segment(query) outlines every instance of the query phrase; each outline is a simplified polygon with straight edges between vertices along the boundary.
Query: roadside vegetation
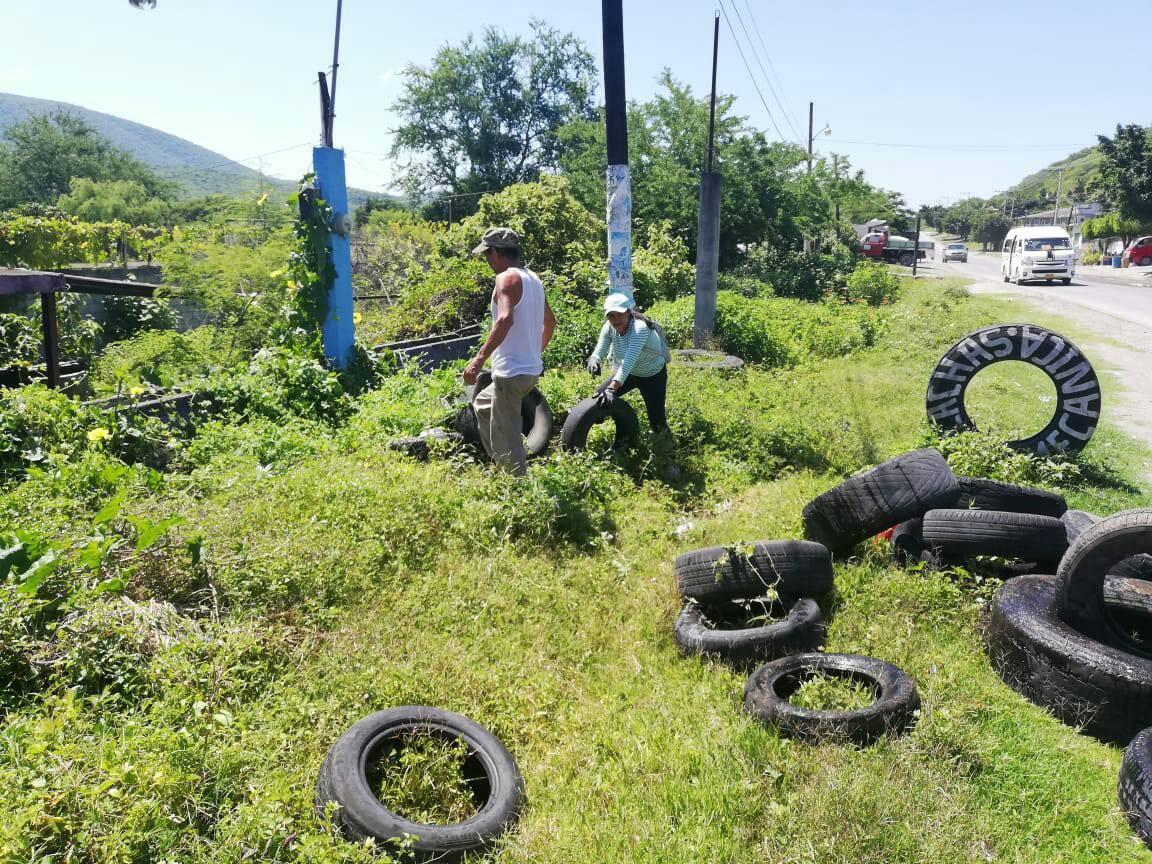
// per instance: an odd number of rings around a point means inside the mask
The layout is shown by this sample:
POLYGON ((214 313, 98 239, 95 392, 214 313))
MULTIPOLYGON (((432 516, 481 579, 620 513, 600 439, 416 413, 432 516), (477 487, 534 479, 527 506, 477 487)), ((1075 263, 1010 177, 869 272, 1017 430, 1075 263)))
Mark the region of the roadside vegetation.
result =
MULTIPOLYGON (((975 394, 985 431, 940 440, 924 419, 928 373, 959 336, 1020 312, 1001 301, 969 298, 960 279, 910 280, 855 256, 849 221, 880 215, 896 227, 909 216, 898 195, 874 187, 839 158, 803 171, 803 157, 720 105, 718 160, 730 173, 714 348, 743 356, 745 370, 729 374, 671 366, 668 408, 676 449, 642 446, 628 455, 550 452, 519 483, 454 450, 422 463, 386 449, 389 439, 450 423, 460 391, 460 363, 424 375, 373 345, 484 324, 492 275, 467 253, 489 225, 516 229, 560 319, 540 387, 560 411, 588 395, 594 382, 581 365, 598 332, 605 285, 601 139, 586 49, 540 24, 532 66, 562 103, 542 114, 514 100, 507 107, 534 145, 514 154, 487 147, 499 130, 481 125, 477 147, 452 149, 459 171, 407 178, 432 204, 420 211, 377 201, 355 214, 356 291, 385 298, 357 307, 357 359, 340 374, 324 365, 316 336, 326 297, 325 210, 266 195, 188 201, 66 119, 23 125, 1 151, 0 264, 49 267, 150 257, 172 291, 92 308, 62 299, 62 351, 88 370, 71 395, 36 384, 0 390, 0 834, 0 862, 381 862, 405 853, 345 842, 313 807, 317 771, 329 746, 354 720, 383 707, 424 703, 462 712, 496 732, 519 761, 529 792, 525 818, 493 856, 499 862, 1118 862, 1142 860, 1114 801, 1120 753, 1061 725, 1002 685, 982 654, 980 628, 996 579, 978 571, 917 572, 892 566, 885 545, 870 540, 836 567, 837 591, 821 600, 830 626, 827 650, 867 653, 900 665, 918 681, 924 709, 912 734, 868 749, 791 744, 741 711, 743 675, 676 654, 670 628, 679 608, 671 571, 675 555, 700 546, 799 536, 802 505, 843 477, 916 446, 939 445, 956 471, 1061 490, 1073 506, 1103 514, 1152 501, 1133 479, 1148 454, 1106 422, 1080 460, 1027 458, 999 443, 1044 410, 1048 381, 993 374, 975 394), (160 419, 136 410, 143 399, 194 392, 187 415, 160 419), (45 141, 73 155, 49 172, 32 156, 45 141)), ((695 218, 690 204, 708 106, 667 75, 659 98, 635 106, 636 296, 681 347, 691 339, 695 218)), ((454 747, 392 752, 371 773, 378 794, 415 818, 455 818, 468 811, 454 747)), ((516 43, 493 31, 408 70, 400 156, 416 150, 451 75, 524 74, 498 62, 516 43)), ((0 365, 27 370, 39 361, 34 307, 7 299, 0 313, 0 365)), ((816 679, 797 698, 814 708, 856 704, 865 694, 816 679)))

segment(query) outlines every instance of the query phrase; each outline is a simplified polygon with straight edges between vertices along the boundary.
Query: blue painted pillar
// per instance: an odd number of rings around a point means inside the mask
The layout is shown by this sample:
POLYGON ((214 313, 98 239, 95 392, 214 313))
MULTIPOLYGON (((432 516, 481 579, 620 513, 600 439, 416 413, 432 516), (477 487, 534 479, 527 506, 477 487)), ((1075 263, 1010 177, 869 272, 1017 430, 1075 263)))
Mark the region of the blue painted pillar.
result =
POLYGON ((335 368, 343 368, 350 362, 355 341, 353 291, 349 233, 351 225, 346 188, 344 150, 326 147, 314 147, 313 162, 319 194, 331 207, 332 221, 328 242, 335 271, 335 277, 328 298, 328 313, 322 329, 324 354, 335 368))

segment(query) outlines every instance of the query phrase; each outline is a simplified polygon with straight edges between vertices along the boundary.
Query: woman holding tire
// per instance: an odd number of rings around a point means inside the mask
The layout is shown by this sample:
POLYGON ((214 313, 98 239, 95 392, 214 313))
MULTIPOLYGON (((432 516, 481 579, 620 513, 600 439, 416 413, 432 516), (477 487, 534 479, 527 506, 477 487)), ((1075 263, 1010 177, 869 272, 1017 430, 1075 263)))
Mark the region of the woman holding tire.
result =
POLYGON ((597 388, 597 398, 604 407, 610 407, 618 397, 635 389, 639 390, 644 401, 650 426, 654 434, 668 433, 666 411, 667 369, 665 346, 660 334, 645 317, 635 312, 633 299, 622 293, 612 293, 604 300, 605 320, 595 347, 587 362, 588 371, 594 375, 598 374, 604 361, 611 360, 613 376, 597 388))

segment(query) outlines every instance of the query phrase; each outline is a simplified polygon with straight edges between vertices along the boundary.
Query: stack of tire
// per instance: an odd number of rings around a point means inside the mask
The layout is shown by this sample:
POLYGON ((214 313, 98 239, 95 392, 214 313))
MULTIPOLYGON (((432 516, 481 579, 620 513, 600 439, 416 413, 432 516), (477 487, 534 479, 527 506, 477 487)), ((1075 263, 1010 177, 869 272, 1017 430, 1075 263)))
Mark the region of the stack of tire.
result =
POLYGON ((685 604, 674 626, 674 637, 682 653, 703 655, 741 666, 817 649, 824 642, 825 626, 821 610, 813 596, 829 592, 833 586, 832 559, 827 549, 820 544, 806 541, 770 540, 755 542, 745 548, 716 546, 680 554, 675 563, 676 584, 685 604))
POLYGON ((985 640, 992 664, 1005 683, 1064 722, 1102 740, 1127 747, 1119 781, 1120 803, 1137 833, 1152 847, 1152 642, 1152 513, 1152 509, 1137 509, 1094 520, 1076 534, 1053 575, 1022 576, 1004 583, 994 598, 985 640))
POLYGON ((961 492, 947 507, 927 511, 922 517, 907 520, 896 527, 892 535, 892 555, 901 564, 921 563, 930 569, 963 563, 980 556, 990 556, 1015 562, 1015 567, 1053 572, 1073 537, 1083 529, 1085 514, 1069 510, 1063 497, 1053 492, 980 478, 958 476, 956 480, 961 492))

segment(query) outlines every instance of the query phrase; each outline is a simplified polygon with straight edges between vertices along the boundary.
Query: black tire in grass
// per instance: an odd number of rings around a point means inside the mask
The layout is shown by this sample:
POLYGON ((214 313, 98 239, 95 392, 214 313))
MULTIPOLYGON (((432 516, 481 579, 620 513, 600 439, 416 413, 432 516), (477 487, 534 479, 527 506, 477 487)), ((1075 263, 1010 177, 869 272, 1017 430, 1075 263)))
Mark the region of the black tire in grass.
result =
POLYGON ((1118 791, 1119 804, 1134 832, 1148 847, 1152 849, 1152 728, 1146 728, 1136 735, 1126 747, 1119 774, 1118 791))
POLYGON ((1152 552, 1152 507, 1122 512, 1105 519, 1083 532, 1070 547, 1060 563, 1056 584, 1056 610, 1059 617, 1085 635, 1117 647, 1125 647, 1146 657, 1152 657, 1152 652, 1126 638, 1109 613, 1104 600, 1103 586, 1107 575, 1121 575, 1126 571, 1123 562, 1136 556, 1152 552))
POLYGON ((960 495, 960 487, 943 456, 936 449, 922 449, 891 459, 872 469, 853 476, 809 502, 803 510, 805 537, 821 543, 835 553, 848 551, 858 542, 909 519, 921 516, 929 510, 952 505, 960 495))
POLYGON ((1073 629, 1056 615, 1056 576, 1021 576, 1003 584, 994 597, 985 637, 990 661, 1004 683, 1033 703, 1047 709, 1061 721, 1105 741, 1126 745, 1140 730, 1152 724, 1152 661, 1103 643, 1073 629))
POLYGON ((1083 510, 1069 510, 1060 516, 1061 521, 1065 523, 1068 544, 1069 546, 1086 530, 1100 521, 1101 517, 1083 510))
POLYGON ((941 559, 925 544, 923 536, 923 518, 914 518, 901 523, 894 529, 890 539, 892 560, 898 565, 904 567, 913 567, 921 563, 927 569, 939 569, 942 565, 941 559))
POLYGON ((826 630, 822 613, 816 601, 809 598, 782 598, 772 603, 751 603, 750 608, 735 604, 715 604, 705 607, 690 602, 683 608, 674 625, 674 639, 683 654, 704 656, 722 660, 738 666, 771 660, 791 654, 815 651, 823 644, 826 630), (761 625, 748 623, 747 618, 761 608, 780 618, 761 625))
POLYGON ((679 555, 675 561, 674 570, 677 587, 683 597, 705 602, 733 598, 761 597, 770 589, 781 593, 807 596, 829 592, 833 586, 833 568, 830 554, 823 545, 809 541, 767 540, 745 545, 708 547, 679 555))
POLYGON ((615 427, 614 448, 621 449, 632 446, 639 440, 640 434, 639 422, 635 411, 629 403, 621 398, 614 399, 610 407, 603 406, 596 397, 592 396, 580 402, 570 410, 561 430, 561 445, 566 450, 581 450, 586 448, 589 434, 594 426, 610 419, 615 427))
POLYGON ((1046 490, 995 481, 987 479, 958 476, 961 493, 957 501, 952 507, 960 509, 973 509, 1035 514, 1060 518, 1068 509, 1064 496, 1046 490))
POLYGON ((446 710, 423 706, 404 706, 377 712, 357 722, 333 744, 320 770, 316 794, 317 811, 324 816, 330 802, 338 805, 333 820, 347 838, 358 842, 370 837, 378 841, 401 840, 406 834, 416 838, 412 847, 419 860, 458 861, 465 852, 489 848, 518 818, 525 799, 524 782, 514 759, 497 737, 467 717, 446 710), (472 791, 477 811, 468 819, 452 825, 429 825, 412 822, 386 808, 371 790, 366 766, 386 746, 411 734, 436 736, 451 741, 462 740, 468 751, 464 775, 472 791))
POLYGON ((877 659, 857 655, 810 653, 783 658, 764 665, 752 674, 746 685, 744 701, 746 710, 759 720, 777 729, 781 735, 806 741, 845 740, 865 746, 886 735, 903 733, 913 726, 918 716, 920 698, 914 681, 896 666, 877 659), (788 701, 806 679, 820 674, 844 678, 872 687, 877 699, 864 708, 847 711, 816 710, 798 707, 788 701))
POLYGON ((1123 560, 1110 568, 1109 572, 1110 576, 1136 580, 1152 580, 1152 554, 1143 553, 1123 560))
POLYGON ((924 544, 947 559, 960 560, 979 555, 997 556, 1019 560, 1049 563, 1055 567, 1068 547, 1066 525, 1057 518, 1026 513, 957 509, 930 510, 924 517, 922 532, 924 544))
MULTIPOLYGON (((531 458, 543 455, 547 450, 554 431, 554 416, 549 404, 541 391, 534 387, 521 401, 522 434, 525 438, 524 445, 527 456, 531 458)), ((476 384, 466 387, 465 394, 468 404, 461 408, 456 417, 456 431, 462 435, 465 442, 475 446, 483 453, 483 445, 477 426, 477 419, 472 405, 477 394, 492 382, 491 372, 483 371, 478 376, 476 384)))

